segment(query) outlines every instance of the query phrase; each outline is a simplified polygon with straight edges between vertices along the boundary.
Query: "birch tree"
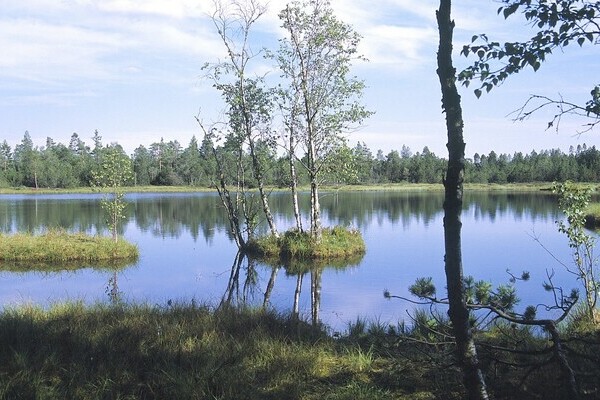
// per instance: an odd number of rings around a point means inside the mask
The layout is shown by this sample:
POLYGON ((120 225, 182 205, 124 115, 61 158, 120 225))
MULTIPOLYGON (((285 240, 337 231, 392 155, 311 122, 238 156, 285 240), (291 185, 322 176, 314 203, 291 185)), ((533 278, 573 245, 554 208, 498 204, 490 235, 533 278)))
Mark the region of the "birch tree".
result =
POLYGON ((247 145, 252 162, 252 172, 256 181, 264 214, 272 234, 277 236, 278 232, 269 205, 268 196, 263 177, 265 168, 256 151, 256 141, 269 141, 269 133, 271 102, 268 91, 264 86, 262 76, 250 77, 248 71, 250 62, 259 55, 261 51, 255 52, 250 48, 249 42, 251 30, 259 18, 266 12, 266 8, 256 0, 236 0, 228 2, 215 1, 215 10, 212 16, 212 21, 225 48, 227 56, 225 61, 212 65, 208 64, 204 67, 208 72, 209 79, 213 80, 214 86, 222 95, 227 107, 228 127, 227 134, 230 143, 238 143, 239 147, 238 151, 241 155, 247 145))
MULTIPOLYGON (((319 189, 321 174, 330 154, 345 142, 343 135, 372 114, 358 102, 364 88, 364 82, 349 74, 353 62, 365 59, 356 51, 361 36, 349 25, 337 19, 328 0, 305 0, 291 2, 279 15, 287 36, 280 41, 280 47, 275 58, 286 82, 283 86, 289 88, 288 98, 297 101, 291 109, 294 115, 290 114, 288 134, 297 136, 297 140, 303 144, 306 157, 297 158, 307 171, 310 182, 310 226, 311 235, 319 240, 322 232, 319 197, 319 189)), ((293 139, 290 138, 290 148, 293 148, 293 139)))
POLYGON ((123 187, 133 181, 133 166, 129 157, 125 154, 120 146, 113 146, 104 148, 102 160, 98 168, 92 172, 93 180, 92 185, 106 194, 101 201, 101 206, 107 215, 107 223, 111 232, 114 241, 118 242, 118 229, 122 220, 126 218, 125 211, 127 204, 124 198, 125 193, 123 187))

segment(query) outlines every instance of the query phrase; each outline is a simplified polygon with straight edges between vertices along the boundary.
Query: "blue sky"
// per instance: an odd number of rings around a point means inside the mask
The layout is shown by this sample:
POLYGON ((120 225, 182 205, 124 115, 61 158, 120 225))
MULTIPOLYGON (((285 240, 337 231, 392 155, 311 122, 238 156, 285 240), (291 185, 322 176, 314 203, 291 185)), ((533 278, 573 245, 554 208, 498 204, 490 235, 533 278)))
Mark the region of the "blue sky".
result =
MULTIPOLYGON (((44 146, 47 136, 66 145, 74 131, 90 146, 94 130, 98 129, 105 144, 117 141, 130 153, 140 144, 147 146, 162 139, 179 141, 184 148, 193 136, 202 137, 194 118, 198 113, 206 121, 216 121, 223 107, 210 82, 203 79, 201 68, 204 63, 217 61, 224 52, 208 16, 213 4, 211 0, 22 0, 5 2, 0 13, 0 139, 15 147, 27 129, 36 145, 44 146)), ((414 153, 427 146, 438 155, 446 157, 446 137, 436 70, 437 29, 435 19, 436 0, 332 0, 337 17, 351 24, 363 37, 360 50, 370 61, 356 66, 353 72, 366 82, 364 102, 375 114, 358 130, 349 134, 349 144, 364 141, 374 153, 379 149, 386 153, 407 144, 414 153)), ((567 151, 570 145, 600 145, 598 131, 577 136, 585 120, 564 119, 559 132, 545 130, 550 114, 542 111, 525 122, 513 122, 508 114, 523 104, 532 93, 584 102, 597 77, 600 61, 592 46, 573 46, 550 57, 538 72, 527 71, 513 77, 506 83, 478 100, 469 89, 462 88, 467 156, 494 150, 499 153, 557 148, 567 151)), ((495 14, 500 3, 490 0, 454 1, 455 49, 457 53, 473 34, 484 33, 498 41, 527 38, 534 32, 520 16, 507 21, 495 14)), ((277 14, 287 2, 280 0, 270 0, 268 12, 256 27, 253 48, 274 44, 282 34, 277 14)), ((459 69, 466 66, 470 60, 457 55, 454 62, 459 69)), ((265 63, 254 67, 260 70, 269 69, 265 63)))

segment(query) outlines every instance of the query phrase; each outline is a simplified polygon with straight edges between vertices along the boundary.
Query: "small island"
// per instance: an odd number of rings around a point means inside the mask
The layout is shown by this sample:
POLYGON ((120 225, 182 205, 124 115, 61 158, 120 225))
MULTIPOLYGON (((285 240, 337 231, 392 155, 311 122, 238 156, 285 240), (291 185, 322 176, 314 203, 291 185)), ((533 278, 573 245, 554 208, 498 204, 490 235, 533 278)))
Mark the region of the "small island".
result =
POLYGON ((599 230, 600 228, 600 203, 590 203, 587 208, 585 218, 586 227, 590 229, 599 230))
POLYGON ((365 243, 359 231, 354 229, 350 229, 340 226, 323 229, 321 237, 318 241, 309 234, 295 229, 287 231, 282 236, 268 235, 252 240, 247 244, 247 251, 250 255, 269 260, 275 259, 286 260, 321 260, 342 259, 365 254, 365 243))
POLYGON ((35 262, 60 263, 77 261, 86 262, 101 262, 122 260, 135 261, 139 256, 137 246, 124 240, 115 241, 110 237, 92 236, 82 233, 70 233, 60 230, 52 230, 39 235, 28 233, 19 233, 11 235, 0 234, 0 262, 35 262))

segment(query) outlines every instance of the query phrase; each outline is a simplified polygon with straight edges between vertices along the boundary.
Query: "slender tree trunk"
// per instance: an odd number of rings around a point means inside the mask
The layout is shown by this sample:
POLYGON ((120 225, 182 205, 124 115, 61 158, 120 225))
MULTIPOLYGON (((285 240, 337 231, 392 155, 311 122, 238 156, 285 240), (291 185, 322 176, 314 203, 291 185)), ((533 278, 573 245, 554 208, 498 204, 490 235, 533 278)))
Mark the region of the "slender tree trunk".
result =
POLYGON ((236 206, 239 211, 241 209, 244 220, 247 242, 253 238, 256 226, 255 214, 253 210, 248 207, 248 197, 246 192, 245 173, 245 169, 243 159, 244 153, 241 147, 237 149, 238 154, 237 165, 237 175, 236 206))
MULTIPOLYGON (((311 209, 311 236, 318 241, 320 241, 322 235, 322 231, 320 217, 320 206, 318 188, 318 180, 316 169, 316 159, 315 161, 316 154, 313 139, 309 137, 308 144, 308 168, 310 183, 311 209)), ((311 131, 307 134, 311 137, 311 131)))
POLYGON ((311 311, 312 325, 317 326, 319 322, 319 315, 321 296, 321 285, 322 269, 313 268, 311 271, 311 311))
POLYGON ((467 307, 463 276, 461 244, 461 216, 463 192, 464 160, 463 122, 460 98, 456 86, 456 71, 452 63, 452 42, 454 23, 451 19, 451 0, 441 0, 439 9, 436 14, 438 23, 440 40, 438 54, 438 73, 442 94, 442 107, 446 115, 446 122, 448 141, 447 146, 449 154, 447 171, 444 181, 445 193, 444 210, 445 268, 449 305, 449 314, 453 327, 456 344, 456 354, 463 372, 463 381, 469 399, 488 399, 487 389, 480 368, 469 320, 469 311, 467 307))
POLYGON ((289 159, 290 181, 291 179, 290 185, 293 207, 294 214, 296 223, 296 227, 300 233, 303 230, 299 206, 297 188, 297 176, 295 163, 294 148, 294 133, 292 129, 290 129, 289 152, 289 159))
POLYGON ((294 296, 293 311, 293 315, 296 317, 300 316, 299 315, 299 302, 302 286, 303 278, 304 274, 303 273, 299 273, 297 279, 295 291, 294 296))
MULTIPOLYGON (((217 191, 222 204, 227 212, 231 233, 234 237, 234 239, 239 250, 243 249, 246 244, 242 234, 240 223, 238 216, 238 208, 236 203, 235 207, 230 193, 227 187, 225 179, 225 170, 217 151, 210 140, 210 152, 215 162, 215 169, 214 173, 218 176, 218 182, 213 182, 214 186, 217 191)), ((204 133, 205 139, 209 137, 209 133, 205 128, 198 116, 194 117, 204 133)), ((205 155, 208 159, 208 154, 205 155)))
POLYGON ((272 272, 265 291, 263 303, 263 308, 266 308, 269 302, 276 279, 280 267, 276 267, 272 269, 272 272))
POLYGON ((253 171, 256 178, 260 197, 264 213, 272 235, 279 236, 274 219, 269 206, 268 197, 265 191, 263 179, 262 168, 258 159, 255 152, 255 148, 253 140, 250 134, 248 134, 247 137, 249 141, 249 145, 253 166, 253 171))
POLYGON ((217 173, 219 177, 219 184, 215 185, 221 201, 227 212, 230 225, 231 232, 238 247, 240 249, 244 248, 246 244, 241 231, 240 224, 237 212, 237 207, 234 206, 230 193, 226 185, 223 167, 220 161, 215 148, 213 146, 212 150, 213 156, 218 169, 217 173))
POLYGON ((249 115, 249 111, 245 99, 244 75, 242 70, 240 73, 240 91, 242 102, 242 111, 244 116, 245 132, 246 139, 248 140, 254 175, 257 181, 258 188, 264 213, 272 235, 279 236, 270 208, 267 195, 264 188, 264 181, 263 177, 262 166, 256 154, 254 138, 252 136, 252 124, 249 115))
POLYGON ((320 206, 318 188, 318 183, 315 176, 311 173, 311 212, 311 236, 320 242, 322 235, 322 230, 320 218, 320 206))

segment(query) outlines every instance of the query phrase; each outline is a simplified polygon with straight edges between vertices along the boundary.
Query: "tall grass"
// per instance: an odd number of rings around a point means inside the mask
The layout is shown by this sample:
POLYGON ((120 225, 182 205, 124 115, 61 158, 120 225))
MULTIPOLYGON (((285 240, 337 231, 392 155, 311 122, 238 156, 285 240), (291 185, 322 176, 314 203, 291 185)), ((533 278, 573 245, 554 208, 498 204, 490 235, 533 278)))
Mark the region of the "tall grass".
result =
POLYGON ((90 308, 80 304, 62 304, 45 311, 32 305, 6 310, 0 316, 0 399, 255 399, 370 399, 409 398, 403 390, 390 389, 378 382, 378 376, 392 360, 355 348, 345 349, 324 332, 296 319, 286 318, 268 311, 244 310, 226 308, 215 310, 202 306, 177 304, 165 307, 143 305, 95 306, 90 308))
POLYGON ((123 240, 116 242, 111 238, 96 236, 92 237, 83 233, 70 233, 60 230, 53 230, 39 235, 27 233, 21 233, 10 235, 0 234, 0 261, 7 262, 50 262, 55 263, 59 262, 80 261, 91 262, 89 261, 128 260, 135 260, 138 256, 138 247, 123 240))
MULTIPOLYGON (((221 399, 303 399, 308 400, 375 399, 464 399, 460 381, 460 374, 453 358, 453 342, 433 337, 431 319, 425 315, 415 317, 415 325, 423 324, 424 332, 414 329, 408 334, 404 328, 391 329, 379 321, 368 323, 363 318, 350 325, 348 334, 328 335, 326 331, 297 319, 265 310, 226 307, 216 308, 194 304, 171 304, 167 305, 127 304, 86 306, 81 303, 55 304, 47 310, 32 305, 6 309, 0 315, 0 399, 221 399)), ((505 324, 486 334, 479 332, 478 337, 484 347, 480 357, 496 399, 534 398, 561 399, 560 373, 553 362, 523 380, 524 370, 518 368, 519 363, 527 368, 526 358, 519 351, 507 359, 513 364, 498 363, 498 351, 514 343, 546 343, 548 338, 534 336, 531 331, 505 324)), ((591 362, 598 350, 597 330, 580 343, 573 341, 568 344, 585 357, 574 366, 589 373, 583 387, 591 393, 597 393, 598 364, 591 362)))

